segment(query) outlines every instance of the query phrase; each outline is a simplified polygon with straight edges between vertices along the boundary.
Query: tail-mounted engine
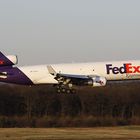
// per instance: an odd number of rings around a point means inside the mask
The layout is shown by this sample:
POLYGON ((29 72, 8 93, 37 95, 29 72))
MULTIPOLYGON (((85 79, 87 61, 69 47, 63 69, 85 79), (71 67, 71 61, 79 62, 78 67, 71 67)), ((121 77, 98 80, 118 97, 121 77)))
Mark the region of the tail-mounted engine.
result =
POLYGON ((8 55, 10 56, 6 56, 13 64, 14 65, 18 64, 18 57, 15 55, 8 55))
POLYGON ((18 59, 16 55, 12 55, 6 56, 1 53, 0 54, 0 66, 9 66, 16 65, 18 63, 18 59))

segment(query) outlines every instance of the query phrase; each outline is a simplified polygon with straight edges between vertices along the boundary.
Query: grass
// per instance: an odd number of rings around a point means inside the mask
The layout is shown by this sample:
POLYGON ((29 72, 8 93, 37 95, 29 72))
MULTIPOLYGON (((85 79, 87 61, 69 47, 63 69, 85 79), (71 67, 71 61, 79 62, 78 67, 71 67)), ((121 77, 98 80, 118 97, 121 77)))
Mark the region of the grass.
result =
POLYGON ((140 139, 140 126, 128 126, 126 127, 113 127, 95 128, 45 128, 47 129, 39 128, 0 128, 0 140, 133 140, 140 139))

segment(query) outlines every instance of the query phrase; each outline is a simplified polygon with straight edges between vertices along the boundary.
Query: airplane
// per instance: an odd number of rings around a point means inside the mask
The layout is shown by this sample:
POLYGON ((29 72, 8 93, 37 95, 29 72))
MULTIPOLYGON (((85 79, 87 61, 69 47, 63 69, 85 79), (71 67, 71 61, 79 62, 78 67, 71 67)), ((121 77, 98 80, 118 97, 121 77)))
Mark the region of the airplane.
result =
POLYGON ((24 85, 28 85, 30 86, 34 85, 49 84, 54 85, 57 90, 58 93, 76 93, 74 86, 84 86, 97 87, 101 87, 106 86, 109 81, 116 81, 135 80, 140 80, 140 61, 136 60, 128 61, 118 61, 104 62, 82 63, 60 64, 45 65, 29 66, 25 66, 19 67, 15 65, 18 63, 18 57, 15 55, 11 55, 7 56, 0 52, 0 82, 16 84, 24 85))

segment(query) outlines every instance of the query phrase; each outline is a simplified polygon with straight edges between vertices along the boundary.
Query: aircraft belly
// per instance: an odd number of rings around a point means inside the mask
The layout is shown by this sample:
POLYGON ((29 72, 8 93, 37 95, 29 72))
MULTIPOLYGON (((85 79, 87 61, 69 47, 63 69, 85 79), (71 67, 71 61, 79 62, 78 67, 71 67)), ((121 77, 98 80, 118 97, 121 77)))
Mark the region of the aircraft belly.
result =
POLYGON ((53 76, 47 72, 47 71, 46 67, 31 67, 24 69, 25 68, 20 68, 23 73, 25 73, 26 76, 35 84, 57 84, 58 83, 54 78, 54 76, 53 76))
POLYGON ((54 77, 50 75, 47 75, 46 77, 36 80, 34 80, 34 84, 58 84, 58 81, 54 79, 54 77))

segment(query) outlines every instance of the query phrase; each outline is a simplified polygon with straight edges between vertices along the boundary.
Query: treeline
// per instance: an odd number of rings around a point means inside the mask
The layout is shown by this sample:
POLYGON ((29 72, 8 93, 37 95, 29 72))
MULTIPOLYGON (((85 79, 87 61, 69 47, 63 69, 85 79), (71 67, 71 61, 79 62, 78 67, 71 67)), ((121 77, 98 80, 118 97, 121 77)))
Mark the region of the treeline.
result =
POLYGON ((82 87, 77 90, 77 94, 57 94, 53 87, 49 86, 37 86, 29 87, 25 86, 5 85, 0 85, 0 127, 83 127, 106 126, 129 125, 140 124, 140 83, 128 83, 126 84, 117 84, 109 85, 105 87, 97 88, 84 88, 82 87))

